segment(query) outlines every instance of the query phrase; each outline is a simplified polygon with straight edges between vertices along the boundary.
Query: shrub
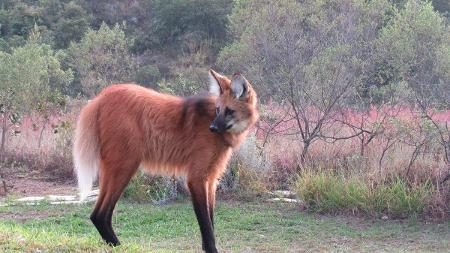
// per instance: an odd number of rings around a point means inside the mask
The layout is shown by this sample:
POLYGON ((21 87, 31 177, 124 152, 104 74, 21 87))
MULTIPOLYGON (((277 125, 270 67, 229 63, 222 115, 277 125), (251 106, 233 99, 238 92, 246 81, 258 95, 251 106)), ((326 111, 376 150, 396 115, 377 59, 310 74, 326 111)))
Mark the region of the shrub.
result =
POLYGON ((130 42, 122 28, 117 24, 111 28, 107 25, 103 23, 98 30, 89 29, 84 35, 80 42, 71 44, 67 51, 66 60, 68 65, 76 71, 76 79, 74 85, 81 84, 72 88, 81 88, 84 94, 91 98, 100 92, 104 88, 114 83, 127 82, 132 80, 137 67, 135 59, 128 50, 130 42))
POLYGON ((158 84, 158 87, 161 92, 169 94, 175 94, 181 96, 187 96, 195 94, 197 94, 200 89, 199 84, 188 79, 181 75, 178 75, 177 77, 171 80, 162 79, 158 84))
POLYGON ((408 186, 405 181, 397 177, 391 184, 387 185, 382 185, 374 189, 374 193, 378 196, 383 194, 376 194, 381 191, 386 194, 384 202, 384 207, 386 211, 396 217, 406 217, 410 215, 422 214, 432 194, 433 188, 428 182, 416 185, 412 185, 408 186))
POLYGON ((146 65, 139 68, 135 76, 136 82, 147 87, 149 87, 155 89, 158 87, 157 84, 161 77, 161 73, 156 65, 146 65))
POLYGON ((403 218, 409 216, 414 216, 423 214, 433 191, 432 185, 428 182, 412 185, 408 185, 403 179, 396 177, 390 182, 381 183, 377 185, 371 185, 357 177, 346 178, 343 176, 328 171, 320 170, 315 171, 308 169, 300 174, 296 183, 295 188, 299 196, 304 200, 306 204, 311 210, 323 213, 359 212, 374 216, 378 216, 384 214, 390 215, 395 218, 403 218))
POLYGON ((140 170, 132 179, 123 193, 123 197, 133 201, 142 202, 146 202, 151 201, 157 204, 164 203, 171 200, 175 199, 179 194, 178 188, 178 183, 175 179, 167 177, 155 176, 149 176, 140 170))
POLYGON ((248 198, 259 196, 267 192, 267 188, 268 184, 267 179, 267 175, 270 170, 270 164, 264 153, 258 150, 257 141, 255 134, 251 132, 238 151, 234 153, 231 159, 229 169, 222 179, 219 188, 226 192, 235 192, 239 197, 248 198))

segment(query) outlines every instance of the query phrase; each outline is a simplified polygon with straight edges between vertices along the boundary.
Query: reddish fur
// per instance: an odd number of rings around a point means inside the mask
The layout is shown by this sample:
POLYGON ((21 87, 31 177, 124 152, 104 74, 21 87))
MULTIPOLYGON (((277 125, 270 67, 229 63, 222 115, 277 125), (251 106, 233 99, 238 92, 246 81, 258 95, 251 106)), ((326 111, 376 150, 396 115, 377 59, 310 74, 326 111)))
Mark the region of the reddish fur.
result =
POLYGON ((187 114, 183 120, 183 99, 176 97, 159 93, 139 86, 128 84, 110 86, 106 89, 83 109, 82 114, 92 107, 97 107, 97 124, 100 147, 100 154, 103 160, 116 164, 122 163, 126 160, 131 161, 138 161, 149 172, 153 174, 172 175, 184 175, 190 178, 218 178, 224 170, 232 148, 238 145, 245 138, 245 133, 238 135, 227 134, 223 135, 215 134, 209 131, 209 126, 215 116, 215 102, 213 97, 208 98, 208 115, 197 116, 193 108, 189 108, 187 114))
MULTIPOLYGON (((151 174, 162 175, 183 175, 187 177, 188 185, 192 194, 197 196, 199 203, 205 198, 212 220, 212 211, 214 207, 215 199, 216 182, 225 170, 233 148, 237 147, 243 140, 248 132, 248 128, 240 133, 228 133, 218 134, 210 132, 209 127, 216 115, 215 111, 216 105, 226 105, 236 110, 236 118, 242 118, 248 120, 248 127, 254 124, 258 116, 256 109, 256 95, 251 86, 247 102, 238 101, 231 96, 230 86, 231 80, 211 71, 224 92, 220 97, 184 98, 163 94, 132 84, 113 85, 105 89, 94 99, 87 104, 81 112, 79 124, 77 128, 77 138, 85 138, 83 142, 77 139, 74 148, 80 150, 85 146, 91 145, 98 148, 100 159, 100 195, 92 217, 94 224, 104 217, 98 214, 111 216, 115 203, 137 169, 141 167, 151 174), (91 140, 86 140, 88 134, 83 134, 89 132, 92 136, 91 140)), ((110 231, 112 226, 108 224, 110 231)))

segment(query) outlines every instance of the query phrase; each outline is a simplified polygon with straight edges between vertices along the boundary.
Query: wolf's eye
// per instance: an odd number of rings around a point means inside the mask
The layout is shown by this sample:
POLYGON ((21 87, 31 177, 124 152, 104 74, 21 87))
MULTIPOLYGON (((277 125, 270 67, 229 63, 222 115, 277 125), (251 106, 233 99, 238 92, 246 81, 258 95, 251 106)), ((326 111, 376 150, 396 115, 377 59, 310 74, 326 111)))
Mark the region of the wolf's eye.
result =
POLYGON ((216 107, 216 115, 219 115, 220 111, 220 108, 218 107, 216 107))
POLYGON ((225 109, 225 116, 232 116, 233 115, 235 111, 231 109, 230 110, 227 106, 225 109))

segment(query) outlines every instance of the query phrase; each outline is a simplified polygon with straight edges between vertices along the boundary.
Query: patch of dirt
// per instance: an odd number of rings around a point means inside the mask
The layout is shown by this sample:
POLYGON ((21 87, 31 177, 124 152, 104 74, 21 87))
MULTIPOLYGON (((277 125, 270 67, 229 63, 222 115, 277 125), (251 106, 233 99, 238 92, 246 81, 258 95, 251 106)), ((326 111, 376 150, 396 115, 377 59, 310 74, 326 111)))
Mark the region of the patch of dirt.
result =
POLYGON ((31 171, 25 171, 22 169, 15 170, 9 169, 4 173, 9 195, 20 197, 23 196, 32 196, 55 195, 73 195, 77 193, 77 188, 76 181, 72 179, 65 180, 60 178, 56 178, 43 172, 35 170, 31 171))
POLYGON ((15 220, 16 222, 23 223, 31 219, 33 219, 32 220, 45 218, 56 215, 53 213, 51 213, 40 210, 40 211, 33 210, 29 210, 29 211, 17 213, 15 212, 1 212, 0 214, 0 218, 6 220, 15 220))
POLYGON ((75 195, 77 191, 75 182, 60 182, 56 181, 54 182, 35 179, 15 178, 7 181, 8 186, 10 186, 9 193, 20 196, 32 196, 55 195, 75 195))

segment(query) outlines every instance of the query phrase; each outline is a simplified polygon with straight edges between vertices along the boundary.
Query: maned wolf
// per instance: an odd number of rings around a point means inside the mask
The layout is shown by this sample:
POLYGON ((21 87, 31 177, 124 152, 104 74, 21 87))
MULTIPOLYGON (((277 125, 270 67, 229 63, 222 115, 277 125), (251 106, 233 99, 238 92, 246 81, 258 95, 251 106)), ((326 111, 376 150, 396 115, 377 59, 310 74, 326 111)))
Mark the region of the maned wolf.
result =
POLYGON ((111 221, 114 207, 131 178, 140 167, 153 175, 185 175, 202 236, 203 248, 206 252, 217 252, 214 234, 213 214, 217 181, 224 172, 232 151, 243 141, 249 129, 258 119, 256 93, 248 81, 238 73, 230 79, 210 70, 210 91, 214 96, 200 96, 183 98, 159 93, 133 84, 119 84, 106 88, 83 108, 77 122, 73 155, 82 200, 88 194, 98 173, 99 175, 99 196, 90 218, 102 237, 109 244, 115 246, 120 244, 112 228, 111 221))

